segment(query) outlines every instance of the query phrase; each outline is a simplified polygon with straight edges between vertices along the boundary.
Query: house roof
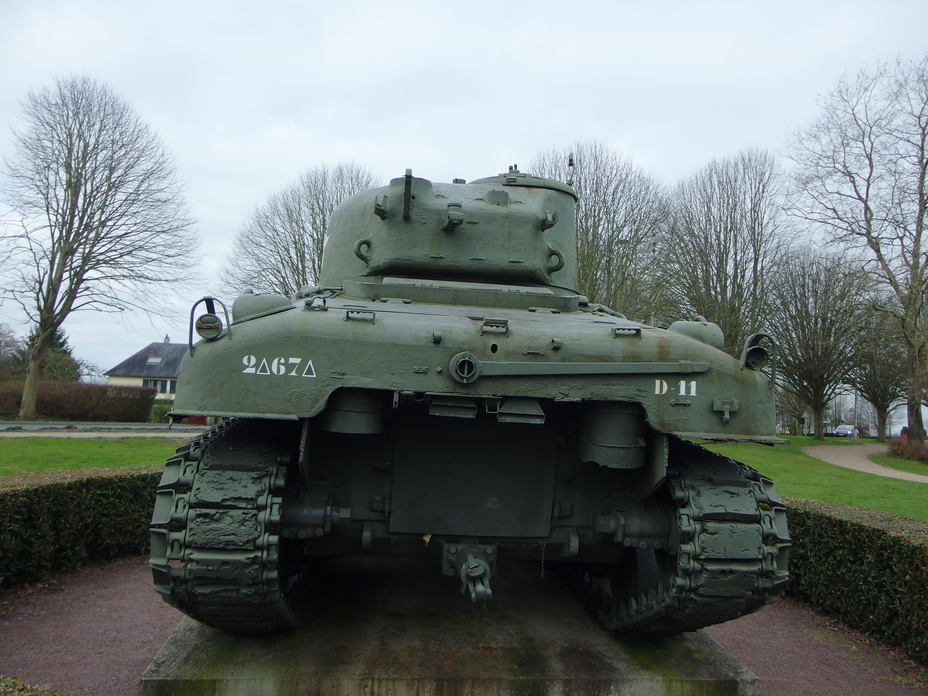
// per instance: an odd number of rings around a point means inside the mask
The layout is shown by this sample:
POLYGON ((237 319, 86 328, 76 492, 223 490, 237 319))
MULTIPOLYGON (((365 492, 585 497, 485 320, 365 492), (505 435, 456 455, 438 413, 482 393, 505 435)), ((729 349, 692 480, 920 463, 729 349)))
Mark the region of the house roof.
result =
POLYGON ((187 344, 156 342, 149 345, 104 373, 106 376, 117 377, 160 378, 176 378, 179 373, 181 361, 188 348, 187 344))

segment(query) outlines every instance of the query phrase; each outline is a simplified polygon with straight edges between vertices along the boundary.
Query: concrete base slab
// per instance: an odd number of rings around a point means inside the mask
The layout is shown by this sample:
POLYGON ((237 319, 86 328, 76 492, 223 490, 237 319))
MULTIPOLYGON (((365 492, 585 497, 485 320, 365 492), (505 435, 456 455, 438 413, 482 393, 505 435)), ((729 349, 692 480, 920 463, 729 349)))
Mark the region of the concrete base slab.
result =
POLYGON ((415 696, 546 695, 562 694, 642 696, 659 695, 754 696, 760 693, 757 678, 702 632, 655 640, 620 640, 599 627, 584 611, 554 572, 540 578, 541 564, 503 564, 493 581, 495 599, 485 607, 473 606, 458 590, 456 580, 439 575, 436 564, 425 567, 396 557, 336 560, 316 577, 305 626, 295 631, 263 637, 236 637, 185 618, 142 676, 141 696, 415 696))

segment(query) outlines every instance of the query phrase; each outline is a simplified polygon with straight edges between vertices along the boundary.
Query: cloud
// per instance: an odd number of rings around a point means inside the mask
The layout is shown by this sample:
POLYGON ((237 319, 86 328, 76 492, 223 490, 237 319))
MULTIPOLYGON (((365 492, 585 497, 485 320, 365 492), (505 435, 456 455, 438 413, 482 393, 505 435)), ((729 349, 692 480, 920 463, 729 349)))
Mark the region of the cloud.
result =
MULTIPOLYGON (((670 0, 658 3, 594 0, 525 3, 343 0, 339 3, 287 0, 258 5, 240 0, 138 4, 113 0, 49 1, 9 0, 0 5, 0 113, 15 124, 18 103, 30 89, 42 88, 61 75, 86 74, 107 83, 149 121, 172 153, 205 242, 200 287, 190 289, 191 302, 216 285, 215 277, 238 228, 254 207, 313 165, 353 161, 370 168, 385 181, 411 167, 417 175, 437 180, 493 175, 513 163, 525 167, 538 151, 595 138, 620 150, 669 184, 712 160, 751 146, 781 148, 787 130, 814 115, 816 95, 826 92, 840 76, 894 57, 902 46, 922 51, 928 7, 922 0, 752 3, 670 0)), ((135 330, 101 344, 73 340, 78 356, 103 365, 113 364, 164 333, 162 326, 135 330)), ((11 156, 9 129, 0 129, 0 155, 11 156)), ((9 306, 2 306, 0 321, 11 321, 9 306)))

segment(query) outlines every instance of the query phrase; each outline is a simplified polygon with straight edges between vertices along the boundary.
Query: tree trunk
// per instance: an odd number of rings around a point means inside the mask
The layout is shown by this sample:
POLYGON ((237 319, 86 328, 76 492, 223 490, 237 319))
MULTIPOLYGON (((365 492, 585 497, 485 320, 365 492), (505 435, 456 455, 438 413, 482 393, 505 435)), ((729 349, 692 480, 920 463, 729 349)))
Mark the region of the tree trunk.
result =
POLYGON ((925 441, 926 433, 921 412, 921 404, 919 399, 913 399, 910 393, 907 403, 908 427, 908 439, 912 440, 925 441))
POLYGON ((881 409, 877 409, 877 441, 881 443, 885 442, 886 438, 886 432, 888 420, 888 413, 881 409))
POLYGON ((908 427, 907 436, 909 440, 924 441, 926 434, 921 411, 921 362, 918 347, 911 341, 906 341, 908 375, 907 404, 907 423, 908 427))
POLYGON ((35 346, 29 350, 29 355, 21 405, 18 418, 21 420, 34 420, 36 416, 37 395, 41 364, 41 353, 45 348, 42 346, 35 346))
POLYGON ((813 436, 815 440, 824 441, 824 407, 821 408, 813 409, 813 425, 814 431, 813 436))

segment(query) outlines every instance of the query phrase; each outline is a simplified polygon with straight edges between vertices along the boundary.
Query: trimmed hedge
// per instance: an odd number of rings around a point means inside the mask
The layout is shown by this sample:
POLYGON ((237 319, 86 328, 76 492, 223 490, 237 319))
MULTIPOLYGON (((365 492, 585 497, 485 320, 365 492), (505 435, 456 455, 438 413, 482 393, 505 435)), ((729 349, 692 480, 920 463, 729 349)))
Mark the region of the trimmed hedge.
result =
POLYGON ((0 590, 40 581, 53 574, 76 570, 88 561, 109 559, 147 552, 149 545, 149 526, 154 500, 154 493, 161 474, 161 468, 139 467, 123 469, 89 469, 40 474, 24 474, 0 480, 0 590))
POLYGON ((815 606, 848 624, 884 642, 901 648, 916 660, 928 665, 928 524, 886 513, 825 503, 787 499, 789 525, 793 543, 790 561, 790 571, 795 589, 807 595, 815 606))
MULTIPOLYGON (((48 380, 39 383, 36 408, 38 416, 45 419, 87 421, 148 422, 157 391, 150 387, 117 386, 48 380)), ((7 381, 0 383, 0 418, 13 419, 19 414, 23 391, 23 382, 7 381)))

